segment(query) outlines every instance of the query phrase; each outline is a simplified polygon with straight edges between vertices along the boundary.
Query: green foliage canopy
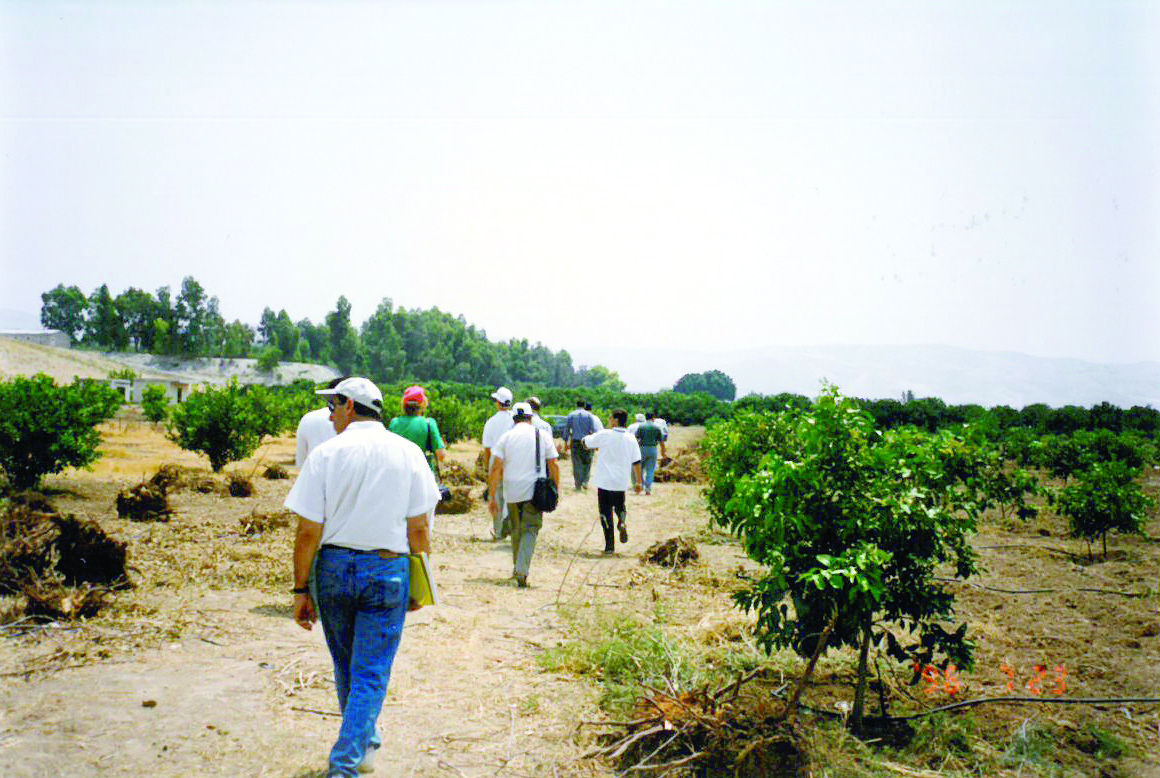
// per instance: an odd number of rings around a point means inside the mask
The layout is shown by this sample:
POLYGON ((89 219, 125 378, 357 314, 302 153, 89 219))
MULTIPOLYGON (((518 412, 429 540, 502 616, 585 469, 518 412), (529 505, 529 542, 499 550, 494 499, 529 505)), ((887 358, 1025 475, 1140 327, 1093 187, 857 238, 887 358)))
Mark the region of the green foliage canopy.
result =
POLYGON ((142 392, 142 409, 145 416, 148 420, 155 423, 164 421, 168 414, 168 397, 164 387, 160 385, 153 384, 145 387, 142 392))
POLYGON ((712 370, 700 373, 688 373, 682 376, 676 383, 673 388, 678 393, 689 394, 697 392, 703 392, 724 401, 733 401, 736 396, 736 386, 732 379, 724 373, 718 370, 712 370))
POLYGON ((240 387, 235 379, 222 388, 207 387, 204 391, 192 394, 183 402, 172 409, 168 426, 168 437, 184 449, 200 453, 208 456, 213 472, 219 472, 225 464, 246 458, 254 452, 260 444, 263 434, 270 434, 271 425, 269 411, 253 399, 254 395, 240 387))
POLYGON ((1060 514, 1069 517, 1071 536, 1084 538, 1089 542, 1098 539, 1103 543, 1103 556, 1107 557, 1107 535, 1112 532, 1141 533, 1147 510, 1154 505, 1154 501, 1143 493, 1137 479, 1140 471, 1119 460, 1097 463, 1079 473, 1073 483, 1061 489, 1055 500, 1060 514))
POLYGON ((0 464, 16 489, 35 488, 44 474, 60 472, 66 467, 83 467, 97 459, 100 436, 95 426, 115 415, 121 401, 120 394, 103 383, 79 378, 68 386, 58 387, 48 375, 38 374, 32 378, 16 377, 0 384, 0 464))
POLYGON ((707 438, 710 509, 715 519, 739 536, 749 556, 764 566, 763 574, 735 596, 741 606, 758 614, 757 640, 764 648, 789 647, 806 656, 818 649, 819 636, 830 627, 830 644, 862 647, 854 714, 860 720, 868 645, 885 641, 889 653, 897 659, 930 662, 936 652, 969 667, 972 651, 964 625, 950 632, 941 625, 953 615, 953 595, 934 579, 938 566, 948 562, 963 579, 975 572, 974 556, 966 540, 975 529, 979 498, 968 482, 979 474, 981 465, 974 447, 946 431, 936 436, 910 427, 884 433, 875 430, 871 416, 830 388, 807 410, 791 408, 777 415, 741 414, 711 429, 707 438), (919 641, 904 647, 887 625, 905 625, 919 641))

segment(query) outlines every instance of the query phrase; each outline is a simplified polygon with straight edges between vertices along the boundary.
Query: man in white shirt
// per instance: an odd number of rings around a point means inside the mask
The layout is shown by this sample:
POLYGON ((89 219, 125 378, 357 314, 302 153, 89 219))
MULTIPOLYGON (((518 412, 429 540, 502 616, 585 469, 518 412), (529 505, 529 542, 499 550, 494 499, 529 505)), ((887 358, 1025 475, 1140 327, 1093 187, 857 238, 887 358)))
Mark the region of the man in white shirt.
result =
MULTIPOLYGON (((665 419, 662 418, 658 415, 654 415, 651 421, 661 429, 662 435, 662 439, 667 442, 669 433, 668 425, 665 419)), ((646 419, 647 421, 647 414, 646 419)))
POLYGON ((627 411, 618 409, 613 411, 607 428, 586 436, 582 441, 586 446, 599 452, 592 474, 592 483, 597 487, 598 505, 605 541, 604 554, 615 553, 615 537, 612 517, 614 510, 618 519, 616 527, 622 544, 627 542, 625 494, 631 482, 636 493, 640 493, 641 475, 641 453, 635 437, 626 431, 627 411))
MULTIPOLYGON (((502 386, 490 395, 495 404, 496 411, 485 424, 482 434, 482 444, 485 456, 485 472, 490 474, 492 449, 501 436, 514 427, 511 409, 513 395, 508 388, 502 386)), ((493 515, 492 539, 499 540, 510 534, 510 525, 504 499, 502 482, 498 488, 499 492, 492 492, 489 486, 489 498, 494 495, 499 505, 499 513, 493 515)))
POLYGON ((530 406, 532 413, 532 425, 539 429, 545 430, 551 438, 553 430, 552 425, 540 416, 541 403, 538 397, 534 396, 529 396, 526 401, 527 405, 530 406))
POLYGON ((546 474, 559 489, 559 473, 556 450, 550 433, 532 425, 533 413, 528 403, 516 403, 513 410, 514 427, 502 436, 493 448, 488 482, 490 495, 489 508, 495 516, 499 509, 495 496, 501 485, 511 521, 513 575, 519 588, 524 588, 539 531, 542 526, 542 512, 531 503, 535 481, 546 474))
MULTIPOLYGON (((330 419, 330 411, 328 407, 323 407, 306 413, 300 420, 296 430, 296 452, 295 465, 301 468, 311 450, 324 441, 334 437, 336 433, 330 419)), ((327 389, 332 389, 347 377, 343 376, 332 380, 327 385, 327 389)))
POLYGON ((356 377, 317 393, 327 397, 336 436, 312 449, 283 505, 299 515, 294 551, 293 619, 308 631, 320 617, 333 664, 339 707, 343 717, 337 740, 330 753, 328 776, 353 776, 370 767, 382 740, 376 728, 409 604, 409 553, 430 552, 427 516, 439 499, 438 486, 422 452, 417 445, 385 429, 381 422, 382 394, 370 380, 356 377), (314 567, 314 589, 310 583, 312 562, 314 567))

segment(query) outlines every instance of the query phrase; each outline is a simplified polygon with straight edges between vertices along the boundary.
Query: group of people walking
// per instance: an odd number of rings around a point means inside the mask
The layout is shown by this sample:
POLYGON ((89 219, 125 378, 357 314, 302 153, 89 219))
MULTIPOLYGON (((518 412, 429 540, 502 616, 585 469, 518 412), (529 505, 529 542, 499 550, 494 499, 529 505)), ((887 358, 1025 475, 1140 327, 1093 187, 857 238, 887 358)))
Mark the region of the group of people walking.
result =
MULTIPOLYGON (((402 398, 402 414, 382 424, 383 400, 380 390, 368 378, 338 378, 319 392, 328 407, 305 414, 298 427, 296 461, 301 471, 283 504, 299 516, 293 555, 293 619, 306 630, 320 620, 333 663, 342 723, 331 753, 328 776, 349 776, 371 771, 382 741, 377 725, 407 610, 417 607, 410 599, 410 555, 429 553, 435 508, 441 497, 436 475, 447 450, 435 420, 423 415, 429 403, 422 386, 407 387, 402 398)), ((539 416, 540 400, 533 396, 518 404, 505 386, 490 394, 496 410, 483 427, 482 438, 493 539, 511 538, 514 582, 525 588, 544 512, 533 498, 539 480, 548 479, 558 492, 561 478, 551 425, 539 416)), ((628 542, 626 491, 651 493, 658 452, 664 457, 668 427, 652 414, 639 414, 630 426, 626 410, 613 410, 605 426, 582 400, 566 418, 563 441, 571 457, 576 491, 587 491, 590 479, 595 486, 606 554, 614 554, 617 536, 622 544, 628 542)))

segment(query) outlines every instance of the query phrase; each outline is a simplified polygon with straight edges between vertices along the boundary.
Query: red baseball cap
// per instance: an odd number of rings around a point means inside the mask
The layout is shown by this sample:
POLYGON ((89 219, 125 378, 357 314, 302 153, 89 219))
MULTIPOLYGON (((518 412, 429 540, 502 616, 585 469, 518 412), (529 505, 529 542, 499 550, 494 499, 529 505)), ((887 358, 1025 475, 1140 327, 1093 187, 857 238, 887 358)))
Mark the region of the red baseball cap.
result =
POLYGON ((402 399, 404 404, 425 405, 428 401, 425 391, 421 386, 413 385, 404 390, 402 399))

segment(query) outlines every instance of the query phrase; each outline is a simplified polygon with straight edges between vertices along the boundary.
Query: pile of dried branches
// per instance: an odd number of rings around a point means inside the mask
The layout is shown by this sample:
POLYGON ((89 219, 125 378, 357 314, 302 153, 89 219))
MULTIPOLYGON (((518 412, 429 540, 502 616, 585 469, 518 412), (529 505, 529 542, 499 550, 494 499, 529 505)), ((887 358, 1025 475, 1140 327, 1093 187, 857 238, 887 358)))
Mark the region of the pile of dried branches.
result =
MULTIPOLYGON (((74 618, 94 615, 105 603, 111 591, 130 587, 126 573, 126 544, 108 537, 95 522, 57 514, 47 503, 32 501, 31 505, 25 502, 9 502, 0 519, 0 593, 22 596, 24 615, 57 618, 74 618)), ((21 614, 9 613, 14 618, 21 614)))
POLYGON ((481 450, 477 456, 471 475, 477 482, 486 483, 488 474, 485 460, 487 452, 481 450))
POLYGON ((632 720, 625 722, 606 722, 621 731, 604 737, 605 744, 587 754, 588 758, 601 757, 611 760, 625 773, 660 776, 692 773, 701 776, 796 777, 807 775, 808 760, 795 726, 784 719, 785 705, 768 694, 746 700, 746 705, 739 704, 738 696, 744 684, 753 678, 751 674, 712 692, 706 689, 681 694, 645 687, 632 720))
POLYGON ((121 490, 116 497, 117 516, 135 521, 157 520, 168 521, 171 511, 169 507, 167 493, 165 488, 149 481, 140 483, 133 487, 121 490))
POLYGON ((271 530, 278 529, 290 526, 295 520, 295 516, 291 511, 285 510, 265 513, 255 510, 249 516, 243 517, 239 520, 241 534, 245 536, 252 536, 261 534, 271 530))
POLYGON ((217 492, 220 488, 219 484, 212 478, 194 469, 181 466, 176 464, 169 463, 161 465, 156 473, 149 479, 149 483, 153 486, 161 488, 166 494, 182 489, 187 489, 201 493, 210 493, 217 492))
POLYGON ((654 480, 658 482, 668 482, 697 483, 705 480, 702 464, 704 458, 699 448, 695 447, 676 451, 672 458, 665 458, 655 472, 654 480))
POLYGON ((470 486, 455 486, 450 488, 451 495, 449 499, 440 502, 436 505, 435 514, 461 514, 469 512, 473 506, 473 501, 470 495, 470 486))
POLYGON ((440 481, 446 485, 468 486, 474 484, 475 480, 465 467, 459 463, 451 460, 439 464, 440 481))
POLYGON ((700 557, 695 543, 690 539, 679 536, 662 541, 658 541, 648 548, 640 557, 641 562, 655 564, 666 567, 675 568, 685 567, 694 562, 700 557))
POLYGON ((251 497, 254 493, 254 489, 253 482, 247 477, 237 473, 229 473, 227 489, 229 495, 233 497, 251 497))

